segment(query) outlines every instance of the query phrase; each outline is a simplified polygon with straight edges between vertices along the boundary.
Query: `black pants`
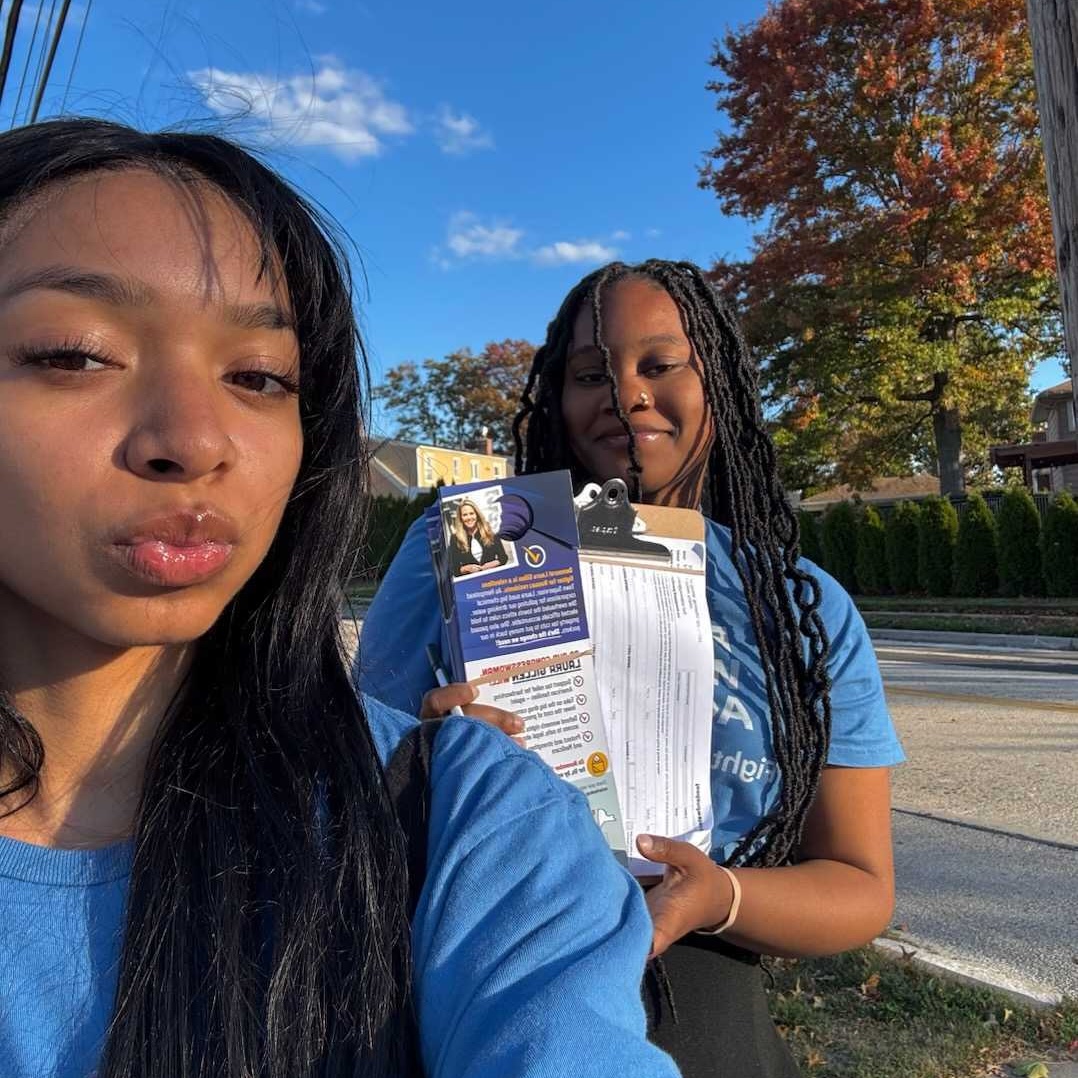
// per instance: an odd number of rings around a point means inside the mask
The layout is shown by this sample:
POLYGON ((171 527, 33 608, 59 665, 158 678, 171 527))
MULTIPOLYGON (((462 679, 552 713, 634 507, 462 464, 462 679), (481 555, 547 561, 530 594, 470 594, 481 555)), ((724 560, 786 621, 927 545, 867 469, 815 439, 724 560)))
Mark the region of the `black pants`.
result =
POLYGON ((728 945, 716 937, 688 936, 672 946, 662 958, 662 968, 649 969, 643 987, 651 1041, 672 1056, 685 1078, 800 1078, 797 1066, 770 1018, 758 956, 728 945))

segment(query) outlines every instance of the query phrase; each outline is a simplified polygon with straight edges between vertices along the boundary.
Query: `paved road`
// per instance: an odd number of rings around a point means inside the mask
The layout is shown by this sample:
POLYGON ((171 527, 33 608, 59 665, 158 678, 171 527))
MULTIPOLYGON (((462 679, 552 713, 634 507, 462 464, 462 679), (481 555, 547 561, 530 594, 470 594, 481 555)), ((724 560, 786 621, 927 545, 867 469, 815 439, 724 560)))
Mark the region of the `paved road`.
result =
POLYGON ((1078 661, 1074 652, 1010 652, 920 645, 878 644, 877 649, 891 708, 910 762, 894 771, 896 866, 899 893, 895 920, 914 938, 945 952, 964 956, 1032 987, 1078 996, 1078 661), (916 813, 965 821, 969 826, 930 819, 916 813), (987 833, 979 825, 1012 834, 987 833))

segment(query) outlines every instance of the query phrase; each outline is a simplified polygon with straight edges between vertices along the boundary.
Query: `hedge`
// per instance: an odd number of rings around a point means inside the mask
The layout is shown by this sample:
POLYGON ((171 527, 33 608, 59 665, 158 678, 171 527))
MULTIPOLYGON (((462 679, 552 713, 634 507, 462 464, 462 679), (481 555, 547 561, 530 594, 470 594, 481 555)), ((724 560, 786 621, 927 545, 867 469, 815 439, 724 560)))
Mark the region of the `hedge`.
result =
POLYGON ((1061 493, 1054 498, 1049 507, 1045 522, 1042 542, 1043 572, 1048 596, 1065 597, 1078 596, 1078 502, 1068 493, 1061 493))
POLYGON ((385 573, 397 552, 409 527, 435 499, 432 494, 409 500, 389 495, 372 496, 367 500, 365 528, 356 568, 356 577, 366 579, 379 578, 385 573))
POLYGON ((815 515, 804 510, 798 510, 797 514, 800 536, 800 548, 802 556, 818 565, 823 565, 824 555, 819 528, 815 515))
POLYGON ((890 589, 897 594, 910 594, 920 590, 918 567, 918 558, 920 507, 917 502, 904 501, 897 503, 885 522, 885 539, 890 589))
POLYGON ((824 567, 847 591, 857 592, 856 569, 857 545, 857 511, 850 502, 839 502, 830 508, 824 516, 822 526, 822 543, 824 555, 824 567))
POLYGON ((861 592, 870 595, 882 594, 888 590, 889 576, 887 563, 885 530, 882 518, 874 507, 868 505, 863 508, 858 521, 856 540, 856 577, 861 592))
POLYGON ((994 595, 998 587, 997 554, 997 528, 994 516, 982 496, 975 492, 969 494, 966 500, 965 511, 960 519, 954 555, 954 593, 962 596, 983 597, 994 595))
POLYGON ((997 521, 998 547, 998 566, 1001 592, 1008 596, 1035 596, 1043 593, 1041 554, 1041 519, 1033 498, 1026 487, 1010 487, 1004 494, 999 510, 997 521))
POLYGON ((921 585, 931 596, 948 596, 953 592, 953 558, 958 529, 958 518, 954 506, 944 497, 930 496, 922 500, 918 534, 918 571, 921 585))

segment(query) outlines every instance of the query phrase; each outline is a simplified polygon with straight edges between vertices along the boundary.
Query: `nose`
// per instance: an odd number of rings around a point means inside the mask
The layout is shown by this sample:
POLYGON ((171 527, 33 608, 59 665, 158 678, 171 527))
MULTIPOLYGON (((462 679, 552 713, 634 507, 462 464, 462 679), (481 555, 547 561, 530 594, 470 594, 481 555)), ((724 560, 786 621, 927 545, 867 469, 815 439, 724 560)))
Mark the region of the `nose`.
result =
MULTIPOLYGON (((654 404, 653 397, 647 387, 647 380, 633 372, 620 372, 617 378, 617 397, 622 410, 627 413, 643 410, 654 404)), ((607 407, 610 412, 614 411, 612 403, 607 407)))
POLYGON ((212 382, 188 375, 184 377, 156 380, 140 387, 136 422, 123 448, 124 463, 131 472, 143 478, 158 481, 189 482, 228 470, 236 460, 236 450, 226 422, 227 402, 221 400, 212 382))

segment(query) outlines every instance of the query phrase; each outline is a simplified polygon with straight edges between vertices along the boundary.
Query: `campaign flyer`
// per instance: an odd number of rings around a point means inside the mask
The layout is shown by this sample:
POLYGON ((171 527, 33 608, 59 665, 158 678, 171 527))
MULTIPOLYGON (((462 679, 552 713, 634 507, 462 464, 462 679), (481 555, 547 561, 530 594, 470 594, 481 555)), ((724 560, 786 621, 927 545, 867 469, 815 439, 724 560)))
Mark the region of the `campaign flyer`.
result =
POLYGON ((525 721, 525 747, 537 753, 558 775, 586 794, 594 817, 612 849, 624 860, 625 836, 595 679, 593 649, 582 588, 578 529, 568 471, 441 488, 436 503, 427 511, 426 521, 445 622, 448 653, 444 656, 455 680, 471 681, 479 690, 478 701, 516 713, 525 721))

